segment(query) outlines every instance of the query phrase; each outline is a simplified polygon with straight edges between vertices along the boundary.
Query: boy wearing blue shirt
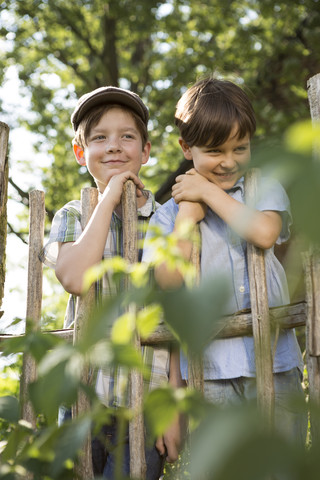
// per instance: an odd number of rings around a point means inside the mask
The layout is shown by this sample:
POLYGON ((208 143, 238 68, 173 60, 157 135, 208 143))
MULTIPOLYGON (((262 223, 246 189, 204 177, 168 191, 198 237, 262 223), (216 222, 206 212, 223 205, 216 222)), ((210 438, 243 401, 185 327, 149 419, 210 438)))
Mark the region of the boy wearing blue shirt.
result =
MULTIPOLYGON (((201 278, 204 279, 220 272, 227 276, 232 293, 225 307, 225 313, 230 314, 250 307, 250 299, 247 257, 247 241, 265 250, 266 273, 269 307, 279 306, 290 303, 285 272, 274 254, 274 243, 280 244, 289 238, 291 219, 289 200, 283 188, 277 181, 261 178, 258 187, 259 197, 254 209, 244 204, 244 174, 250 162, 250 142, 256 127, 255 115, 250 100, 242 89, 232 82, 210 78, 198 82, 186 91, 177 104, 175 122, 180 132, 179 142, 186 159, 193 162, 194 168, 177 177, 172 190, 172 199, 159 208, 151 220, 146 238, 152 235, 152 226, 161 226, 162 233, 166 235, 178 229, 179 225, 186 220, 200 224, 201 240, 201 278)), ((204 351, 204 391, 206 398, 217 404, 232 403, 251 399, 256 397, 254 341, 252 336, 213 340, 204 351)), ((301 379, 304 364, 294 330, 281 330, 277 340, 274 361, 275 411, 277 430, 304 443, 306 432, 306 418, 300 413, 289 410, 288 406, 291 394, 303 395, 301 379)), ((155 268, 155 278, 162 288, 178 287, 184 281, 179 269, 173 271, 164 263, 155 268)), ((178 244, 184 259, 190 260, 192 243, 185 240, 178 244)), ((187 381, 187 361, 182 355, 180 364, 182 379, 187 381)), ((144 259, 148 261, 153 253, 146 247, 144 259)))

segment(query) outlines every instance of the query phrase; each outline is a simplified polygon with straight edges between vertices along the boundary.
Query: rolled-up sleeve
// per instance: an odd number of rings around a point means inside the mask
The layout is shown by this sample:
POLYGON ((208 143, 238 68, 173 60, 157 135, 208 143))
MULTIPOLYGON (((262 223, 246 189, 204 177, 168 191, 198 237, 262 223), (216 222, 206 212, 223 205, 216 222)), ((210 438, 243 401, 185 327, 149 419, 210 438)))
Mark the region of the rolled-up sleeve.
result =
POLYGON ((276 243, 280 244, 288 240, 290 236, 290 228, 292 224, 292 217, 289 198, 286 192, 280 183, 273 179, 262 177, 259 184, 257 201, 256 206, 257 210, 264 211, 276 211, 281 215, 282 221, 282 229, 276 243))
POLYGON ((57 258, 59 249, 59 243, 73 242, 77 240, 82 233, 81 222, 80 201, 71 201, 59 210, 55 215, 52 222, 49 239, 40 254, 40 260, 49 267, 55 268, 57 258))

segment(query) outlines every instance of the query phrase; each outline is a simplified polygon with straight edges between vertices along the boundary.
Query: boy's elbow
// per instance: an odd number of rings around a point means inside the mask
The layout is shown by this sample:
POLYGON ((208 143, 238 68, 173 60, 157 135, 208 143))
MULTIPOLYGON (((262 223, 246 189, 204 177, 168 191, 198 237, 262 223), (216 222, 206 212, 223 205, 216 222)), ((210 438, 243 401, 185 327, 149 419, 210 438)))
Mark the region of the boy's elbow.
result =
POLYGON ((259 247, 265 250, 267 250, 273 247, 275 243, 276 242, 272 240, 274 239, 266 239, 263 243, 261 247, 259 247))
POLYGON ((58 268, 56 268, 55 273, 57 278, 63 287, 65 291, 73 295, 80 296, 83 292, 83 287, 81 279, 77 279, 72 275, 65 273, 58 268))
POLYGON ((263 217, 263 222, 259 224, 259 226, 255 233, 255 241, 253 243, 258 247, 265 250, 272 248, 275 244, 281 233, 282 227, 282 220, 280 215, 276 212, 264 212, 263 217))
POLYGON ((278 235, 276 236, 270 233, 271 232, 265 232, 263 235, 263 231, 254 242, 252 242, 255 246, 261 249, 266 250, 272 248, 275 244, 278 237, 278 235))
POLYGON ((262 249, 263 250, 267 250, 271 248, 272 248, 273 244, 269 244, 268 242, 262 241, 257 241, 259 242, 255 242, 254 245, 258 248, 262 249))

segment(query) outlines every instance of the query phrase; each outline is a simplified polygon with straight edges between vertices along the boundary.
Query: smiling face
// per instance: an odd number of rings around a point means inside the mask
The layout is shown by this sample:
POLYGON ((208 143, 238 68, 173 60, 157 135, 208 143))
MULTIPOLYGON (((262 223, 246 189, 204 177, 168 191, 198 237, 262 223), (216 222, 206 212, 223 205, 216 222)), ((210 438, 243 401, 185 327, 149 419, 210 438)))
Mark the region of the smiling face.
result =
POLYGON ((128 170, 138 175, 141 165, 148 161, 150 150, 150 141, 143 146, 141 135, 134 118, 128 111, 119 107, 112 107, 103 114, 98 123, 91 128, 84 150, 74 144, 74 150, 79 163, 87 166, 89 172, 95 180, 99 190, 102 194, 113 174, 114 175, 128 170))
POLYGON ((250 161, 250 138, 249 134, 245 135, 242 139, 238 139, 238 129, 234 128, 226 142, 216 147, 198 147, 196 146, 190 147, 180 138, 180 143, 186 159, 193 160, 194 166, 197 171, 211 182, 215 184, 224 190, 228 190, 234 186, 239 179, 243 176, 250 161))

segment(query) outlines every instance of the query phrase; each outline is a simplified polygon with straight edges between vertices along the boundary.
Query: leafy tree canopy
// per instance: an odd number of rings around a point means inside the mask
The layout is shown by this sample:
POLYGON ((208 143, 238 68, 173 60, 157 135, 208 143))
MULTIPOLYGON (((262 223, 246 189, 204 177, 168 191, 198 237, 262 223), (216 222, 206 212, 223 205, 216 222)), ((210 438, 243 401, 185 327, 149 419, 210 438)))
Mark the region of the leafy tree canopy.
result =
POLYGON ((70 199, 78 197, 81 186, 90 181, 88 174, 77 166, 70 147, 72 135, 70 116, 78 96, 97 87, 108 84, 117 85, 134 90, 145 100, 150 109, 150 133, 153 146, 152 152, 153 162, 142 170, 148 187, 155 190, 179 164, 182 158, 177 141, 177 133, 173 126, 175 104, 185 88, 200 76, 215 72, 245 85, 249 90, 257 113, 259 137, 281 132, 292 122, 309 116, 306 88, 306 80, 320 71, 320 51, 318 39, 320 32, 320 2, 316 0, 297 0, 293 2, 282 0, 210 0, 206 2, 191 0, 158 1, 154 0, 69 0, 13 0, 0 3, 1 34, 7 43, 6 52, 0 58, 0 74, 2 79, 9 65, 16 64, 21 82, 21 92, 31 96, 32 117, 15 119, 20 123, 39 135, 38 149, 45 149, 53 158, 52 168, 43 168, 43 182, 46 192, 46 207, 50 214, 70 199))

